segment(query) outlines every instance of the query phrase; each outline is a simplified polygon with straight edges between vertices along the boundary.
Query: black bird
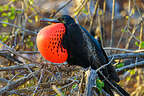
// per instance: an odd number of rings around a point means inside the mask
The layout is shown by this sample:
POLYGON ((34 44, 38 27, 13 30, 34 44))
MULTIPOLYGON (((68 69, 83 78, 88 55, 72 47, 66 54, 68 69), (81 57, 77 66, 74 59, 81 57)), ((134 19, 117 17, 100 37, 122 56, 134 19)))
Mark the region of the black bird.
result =
MULTIPOLYGON (((70 65, 77 65, 86 68, 90 67, 95 70, 102 66, 106 64, 108 64, 109 61, 107 56, 101 45, 99 43, 93 36, 91 36, 87 30, 81 26, 75 23, 74 19, 71 17, 67 15, 63 15, 57 19, 49 19, 45 18, 41 19, 41 21, 45 21, 55 23, 51 25, 48 25, 52 27, 43 28, 39 33, 37 37, 37 45, 40 52, 44 58, 48 60, 56 63, 60 63, 66 60, 70 65), (49 58, 47 55, 48 53, 50 56, 49 58), (59 28, 58 26, 62 26, 62 27, 59 28), (57 32, 56 35, 55 34, 54 36, 55 32, 57 32), (58 58, 56 61, 56 57, 58 58), (53 46, 49 45, 52 44, 53 46), (57 27, 56 24, 58 25, 57 27), (57 51, 52 51, 55 50, 57 51), (64 56, 62 55, 65 54, 64 56), (46 45, 45 43, 46 41, 46 45), (67 52, 67 56, 66 54, 67 52)), ((120 81, 118 76, 116 72, 114 67, 110 64, 105 67, 101 69, 102 74, 99 71, 98 73, 99 77, 103 82, 104 80, 104 88, 103 88, 106 92, 112 96, 114 96, 112 90, 114 90, 120 94, 122 96, 129 96, 129 94, 116 83, 120 81), (106 81, 104 77, 106 77, 109 81, 108 83, 107 79, 106 81), (103 73, 104 76, 102 76, 103 73)))

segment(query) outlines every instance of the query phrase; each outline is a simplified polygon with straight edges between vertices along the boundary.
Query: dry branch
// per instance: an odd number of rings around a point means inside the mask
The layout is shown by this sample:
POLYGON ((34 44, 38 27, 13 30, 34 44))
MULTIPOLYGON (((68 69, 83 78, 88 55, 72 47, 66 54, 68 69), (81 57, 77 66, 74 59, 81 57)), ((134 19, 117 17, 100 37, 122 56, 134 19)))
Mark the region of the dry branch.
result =
POLYGON ((37 66, 34 64, 26 64, 24 65, 17 65, 6 67, 0 67, 0 71, 9 71, 16 70, 27 69, 28 67, 31 68, 35 68, 37 66))
POLYGON ((87 77, 86 78, 86 83, 85 94, 84 92, 85 96, 93 96, 93 92, 92 88, 96 85, 96 82, 95 82, 98 77, 98 75, 96 71, 90 68, 86 73, 87 77))
POLYGON ((22 27, 19 26, 14 24, 4 22, 0 21, 1 24, 5 24, 9 25, 13 27, 15 27, 23 31, 34 34, 37 34, 37 32, 31 31, 22 27))
POLYGON ((29 74, 25 77, 19 79, 13 82, 10 82, 7 84, 8 85, 0 89, 0 94, 6 93, 7 92, 13 89, 15 89, 19 86, 23 84, 29 80, 33 77, 33 74, 36 74, 34 75, 38 74, 38 71, 34 72, 33 72, 29 74))
POLYGON ((116 69, 117 72, 124 71, 122 70, 134 68, 138 66, 144 65, 144 61, 141 61, 139 62, 125 66, 120 68, 116 69))
POLYGON ((136 50, 126 49, 118 48, 110 47, 106 47, 102 49, 107 50, 114 50, 127 52, 135 52, 133 53, 140 52, 144 52, 144 50, 136 50))
POLYGON ((114 57, 114 61, 116 59, 122 59, 135 58, 144 58, 144 53, 123 53, 121 54, 115 54, 107 57, 109 58, 109 59, 113 57, 114 57))

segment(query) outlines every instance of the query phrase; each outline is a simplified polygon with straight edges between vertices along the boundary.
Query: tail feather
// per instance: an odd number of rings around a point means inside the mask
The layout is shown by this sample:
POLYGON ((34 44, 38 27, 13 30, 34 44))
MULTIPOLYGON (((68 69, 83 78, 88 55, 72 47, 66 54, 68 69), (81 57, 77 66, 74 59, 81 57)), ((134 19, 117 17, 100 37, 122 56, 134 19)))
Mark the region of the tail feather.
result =
POLYGON ((129 93, 128 93, 121 87, 116 83, 113 81, 111 81, 111 82, 115 88, 113 88, 116 92, 120 94, 120 96, 130 96, 129 93))
POLYGON ((105 83, 104 88, 103 88, 105 92, 109 94, 110 96, 114 96, 113 91, 112 93, 112 89, 109 85, 109 84, 106 83, 108 82, 103 82, 105 83))

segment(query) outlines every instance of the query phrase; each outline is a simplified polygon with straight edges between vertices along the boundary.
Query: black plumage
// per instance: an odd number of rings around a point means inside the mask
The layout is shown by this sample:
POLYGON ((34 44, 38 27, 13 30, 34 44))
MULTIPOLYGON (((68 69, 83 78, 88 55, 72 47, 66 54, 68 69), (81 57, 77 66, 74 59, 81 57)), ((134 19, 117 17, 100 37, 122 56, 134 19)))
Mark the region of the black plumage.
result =
MULTIPOLYGON (((92 66, 91 67, 91 68, 96 70, 96 69, 109 62, 108 58, 105 52, 102 47, 96 39, 88 33, 86 29, 85 29, 81 26, 75 23, 74 19, 67 15, 64 15, 57 19, 62 23, 64 23, 64 24, 66 28, 66 33, 64 34, 62 44, 65 49, 67 49, 68 53, 68 58, 67 62, 71 65, 76 65, 81 66, 85 68, 92 66)), ((129 96, 129 94, 123 89, 118 85, 114 82, 119 82, 119 78, 116 72, 114 67, 110 64, 109 65, 102 69, 101 71, 104 75, 111 83, 111 84, 109 84, 105 79, 104 81, 104 77, 98 72, 98 74, 101 80, 103 80, 105 84, 104 89, 104 90, 112 96, 113 96, 113 92, 112 91, 113 89, 117 88, 118 89, 114 91, 120 91, 117 93, 122 93, 119 95, 124 96, 129 96), (112 86, 111 85, 112 84, 113 84, 113 86, 112 86), (114 87, 116 88, 114 88, 113 88, 114 85, 114 87)))

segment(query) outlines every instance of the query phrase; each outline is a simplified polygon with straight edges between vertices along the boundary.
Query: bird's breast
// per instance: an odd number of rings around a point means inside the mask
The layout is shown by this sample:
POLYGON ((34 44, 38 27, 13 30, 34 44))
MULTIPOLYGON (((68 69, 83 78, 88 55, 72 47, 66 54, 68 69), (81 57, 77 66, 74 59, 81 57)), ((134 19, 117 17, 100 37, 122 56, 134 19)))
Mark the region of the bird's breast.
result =
POLYGON ((61 44, 63 36, 65 33, 65 28, 64 24, 60 23, 56 23, 58 24, 54 24, 47 26, 40 30, 40 32, 38 33, 36 41, 37 41, 37 45, 38 49, 43 57, 47 60, 54 63, 63 63, 67 60, 68 56, 67 50, 63 48, 62 44, 61 44))

